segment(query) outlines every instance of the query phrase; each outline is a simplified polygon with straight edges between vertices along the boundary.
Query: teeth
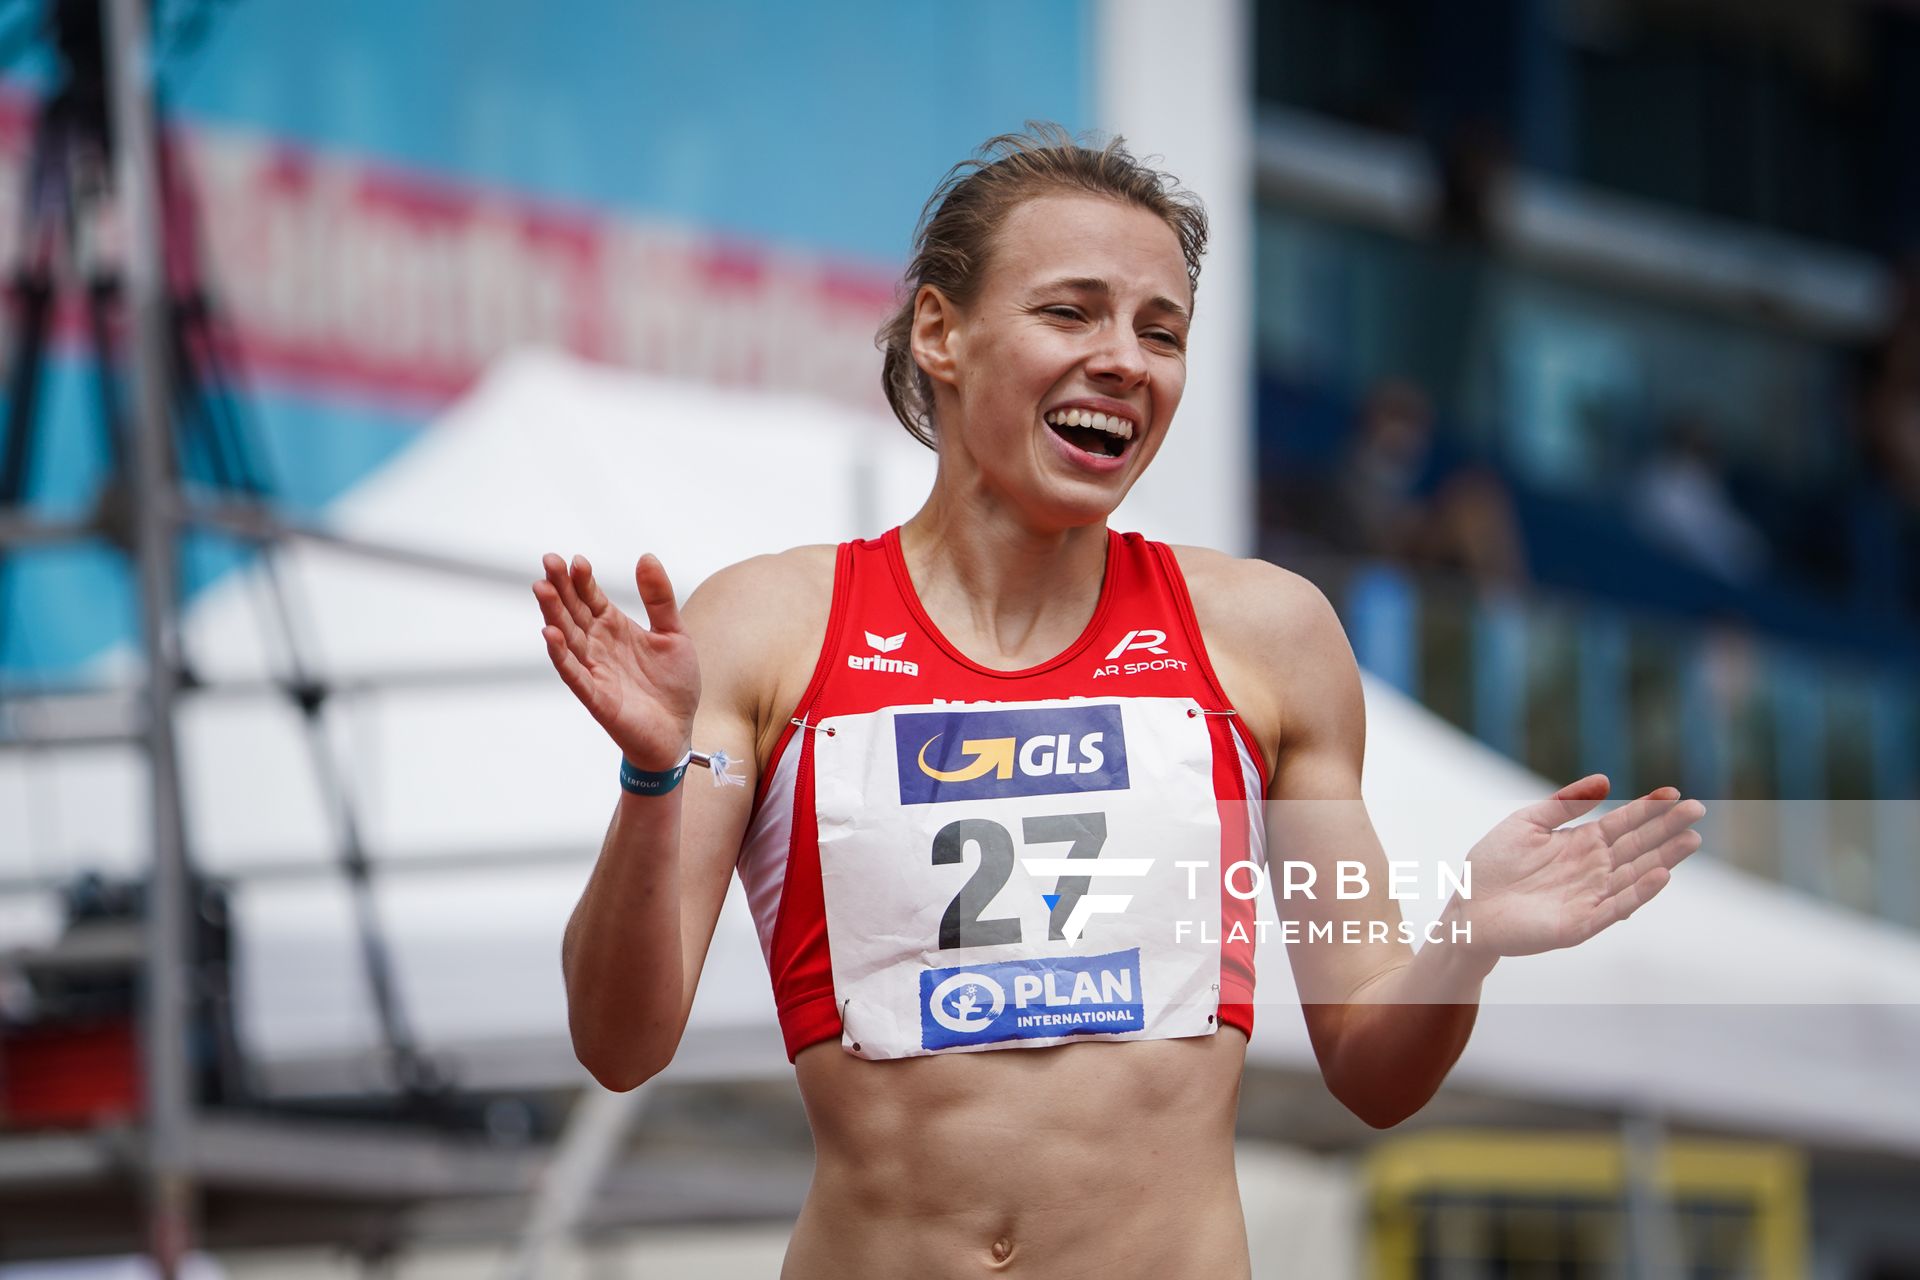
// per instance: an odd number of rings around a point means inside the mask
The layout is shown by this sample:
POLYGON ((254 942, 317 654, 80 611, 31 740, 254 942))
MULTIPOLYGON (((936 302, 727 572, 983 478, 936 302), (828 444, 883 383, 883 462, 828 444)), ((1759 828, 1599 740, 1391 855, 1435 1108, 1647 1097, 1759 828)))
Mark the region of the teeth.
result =
POLYGON ((1118 437, 1123 440, 1131 439, 1133 432, 1132 424, 1123 417, 1078 409, 1049 411, 1044 420, 1053 425, 1089 427, 1118 437))

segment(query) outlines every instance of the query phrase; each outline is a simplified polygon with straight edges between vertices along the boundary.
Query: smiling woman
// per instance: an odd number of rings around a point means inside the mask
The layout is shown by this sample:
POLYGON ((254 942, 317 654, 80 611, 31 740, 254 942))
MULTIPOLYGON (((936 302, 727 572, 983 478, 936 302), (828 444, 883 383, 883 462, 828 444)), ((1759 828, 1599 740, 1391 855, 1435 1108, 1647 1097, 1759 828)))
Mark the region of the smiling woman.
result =
MULTIPOLYGON (((978 466, 994 487, 1022 495, 1034 517, 1052 526, 1092 532, 1146 467, 1164 437, 1184 390, 1191 285, 1182 272, 1181 239, 1159 214, 1109 197, 1045 188, 1005 212, 982 279, 963 290, 964 304, 933 284, 919 284, 907 336, 918 391, 932 406, 924 417, 902 412, 903 421, 931 426, 944 469, 978 466), (1038 445, 1059 465, 1035 470, 1020 466, 1038 445)), ((908 523, 945 521, 947 514, 932 508, 908 523)), ((936 485, 934 501, 956 495, 956 489, 936 485)))
MULTIPOLYGON (((1027 133, 1002 135, 984 143, 978 156, 955 164, 929 198, 915 232, 913 255, 906 272, 909 294, 880 330, 877 341, 884 353, 882 376, 890 406, 911 434, 935 449, 934 395, 927 373, 916 361, 910 345, 922 289, 931 289, 952 306, 970 305, 987 281, 996 246, 1019 238, 1000 235, 1009 216, 1023 204, 1043 196, 1088 196, 1154 215, 1176 239, 1187 286, 1152 301, 1176 326, 1163 336, 1183 352, 1208 234, 1205 211, 1196 197, 1180 189, 1172 178, 1135 162, 1117 137, 1098 151, 1081 147, 1058 125, 1032 122, 1027 133)), ((1064 312, 1072 312, 1084 293, 1111 302, 1112 286, 1103 276, 1069 276, 1048 282, 1045 290, 1060 293, 1064 312)))
POLYGON ((634 571, 649 627, 614 609, 584 559, 548 556, 536 593, 555 670, 620 748, 623 794, 563 948, 575 1053, 608 1088, 630 1089, 663 1069, 678 1047, 724 895, 737 872, 753 912, 816 1147, 817 1169, 782 1271, 786 1280, 983 1275, 1246 1278, 1251 1272, 1232 1149, 1241 1074, 1254 1020, 1255 904, 1225 880, 1231 869, 1302 860, 1325 881, 1358 864, 1364 896, 1275 903, 1323 943, 1289 948, 1304 1018, 1330 1091, 1369 1124, 1391 1126, 1425 1105, 1466 1043, 1482 980, 1498 958, 1574 944, 1647 902, 1694 846, 1701 806, 1664 787, 1593 823, 1556 831, 1606 796, 1597 774, 1510 816, 1470 852, 1476 895, 1448 903, 1445 933, 1412 952, 1359 789, 1364 723, 1357 670, 1336 617, 1316 588, 1278 566, 1111 530, 1107 519, 1165 442, 1181 398, 1206 221, 1197 201, 1113 142, 1095 150, 1041 125, 995 140, 941 183, 921 220, 901 308, 878 335, 894 412, 939 458, 934 488, 913 518, 879 536, 755 557, 708 578, 680 610, 659 560, 643 554, 634 571), (693 742, 744 761, 752 788, 678 788, 693 742), (1268 829, 1261 802, 1313 801, 1268 829), (1350 941, 1357 918, 1391 926, 1350 941))

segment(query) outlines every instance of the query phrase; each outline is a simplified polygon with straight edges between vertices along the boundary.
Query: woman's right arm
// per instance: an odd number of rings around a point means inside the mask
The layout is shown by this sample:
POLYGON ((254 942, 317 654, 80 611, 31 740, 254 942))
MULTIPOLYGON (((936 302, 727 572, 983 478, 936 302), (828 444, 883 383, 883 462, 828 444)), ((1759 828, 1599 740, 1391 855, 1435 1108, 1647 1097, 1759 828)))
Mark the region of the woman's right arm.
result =
POLYGON ((756 674, 737 610, 751 606, 751 561, 713 575, 679 611, 667 575, 657 559, 643 555, 634 573, 650 626, 642 628, 608 601, 583 557, 569 565, 550 554, 544 561, 547 578, 533 586, 548 624, 543 631, 557 673, 630 762, 644 770, 668 769, 694 743, 703 751, 723 750, 740 765, 747 787, 715 787, 698 767, 664 796, 641 796, 621 790, 597 862, 566 930, 561 954, 571 1038, 577 1058, 603 1087, 630 1090, 664 1069, 678 1047, 747 823, 754 791, 756 674))

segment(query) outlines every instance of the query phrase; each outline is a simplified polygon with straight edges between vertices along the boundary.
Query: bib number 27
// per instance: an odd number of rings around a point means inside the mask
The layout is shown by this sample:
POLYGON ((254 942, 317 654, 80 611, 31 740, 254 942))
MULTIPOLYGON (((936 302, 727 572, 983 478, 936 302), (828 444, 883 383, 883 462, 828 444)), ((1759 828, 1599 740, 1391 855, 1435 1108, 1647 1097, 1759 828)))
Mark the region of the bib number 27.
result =
MULTIPOLYGON (((999 893, 1010 878, 1017 854, 1012 835, 1002 823, 978 817, 959 819, 942 827, 933 840, 932 861, 935 866, 962 864, 969 844, 979 849, 979 864, 945 909, 940 925, 939 946, 940 950, 1022 942, 1022 925, 1019 916, 982 919, 980 913, 999 893)), ((1067 858, 1091 860, 1098 856, 1107 836, 1106 815, 1101 812, 1028 816, 1021 821, 1023 845, 1069 844, 1067 858)), ((1060 875, 1052 901, 1047 940, 1065 940, 1064 927, 1078 901, 1088 892, 1092 871, 1085 875, 1060 875)))

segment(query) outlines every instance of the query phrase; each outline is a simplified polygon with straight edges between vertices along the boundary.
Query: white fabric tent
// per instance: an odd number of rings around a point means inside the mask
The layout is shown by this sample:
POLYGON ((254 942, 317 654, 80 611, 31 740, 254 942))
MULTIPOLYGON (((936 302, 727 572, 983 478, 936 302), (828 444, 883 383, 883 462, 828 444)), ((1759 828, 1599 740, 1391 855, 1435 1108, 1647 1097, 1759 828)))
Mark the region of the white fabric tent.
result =
MULTIPOLYGON (((283 553, 323 669, 335 675, 515 664, 535 670, 527 683, 393 688, 344 703, 332 726, 374 858, 391 869, 446 855, 500 852, 510 866, 382 873, 378 897, 407 1009, 423 1044, 498 1080, 580 1077, 566 1052, 558 942, 614 803, 615 751, 547 669, 532 593, 402 570, 304 544, 283 553)), ((1910 1100, 1920 1058, 1920 938, 1750 877, 1701 855, 1640 915, 1576 950, 1503 963, 1489 981, 1474 1038, 1452 1079, 1513 1097, 1643 1109, 1743 1130, 1920 1153, 1920 1111, 1910 1100)), ((328 520, 339 531, 537 574, 541 551, 588 554, 605 579, 625 584, 642 549, 660 555, 683 598, 714 568, 762 551, 877 532, 913 513, 930 484, 934 459, 891 423, 813 402, 665 383, 542 354, 507 362, 416 446, 337 503, 328 520)), ((288 1083, 310 1065, 356 1062, 375 1030, 339 876, 300 874, 251 879, 239 896, 243 1029, 249 1044, 288 1083)), ((207 871, 329 863, 329 825, 292 713, 270 699, 208 699, 192 703, 182 727, 193 849, 207 871)), ((1458 862, 1489 826, 1557 785, 1530 775, 1371 679, 1365 797, 1391 858, 1458 862)), ((96 749, 0 759, 0 868, 11 874, 136 864, 144 845, 139 758, 127 750, 96 749)), ((720 923, 677 1072, 786 1073, 763 962, 737 883, 720 923)), ((211 677, 268 671, 247 570, 203 593, 186 620, 188 650, 211 677)), ((1314 1070, 1282 946, 1263 946, 1254 1061, 1301 1071, 1314 1070)), ((0 904, 0 937, 44 941, 58 926, 48 901, 0 904)))
MULTIPOLYGON (((1485 983, 1473 1037, 1448 1080, 1519 1098, 1633 1109, 1758 1134, 1920 1153, 1920 1109, 1912 1102, 1912 1083, 1920 1069, 1920 936, 1750 875, 1712 857, 1717 818, 1739 802, 1710 801, 1704 850, 1677 868, 1671 884, 1631 918, 1571 950, 1503 961, 1485 983)), ((1496 821, 1572 779, 1539 779, 1375 680, 1367 679, 1368 748, 1362 786, 1374 824, 1391 858, 1458 861, 1496 821)), ((1261 954, 1261 1017, 1250 1051, 1255 1060, 1311 1063, 1302 1021, 1267 1003, 1291 980, 1275 949, 1261 954)), ((1409 920, 1433 919, 1441 904, 1435 900, 1423 916, 1408 907, 1409 920)))

